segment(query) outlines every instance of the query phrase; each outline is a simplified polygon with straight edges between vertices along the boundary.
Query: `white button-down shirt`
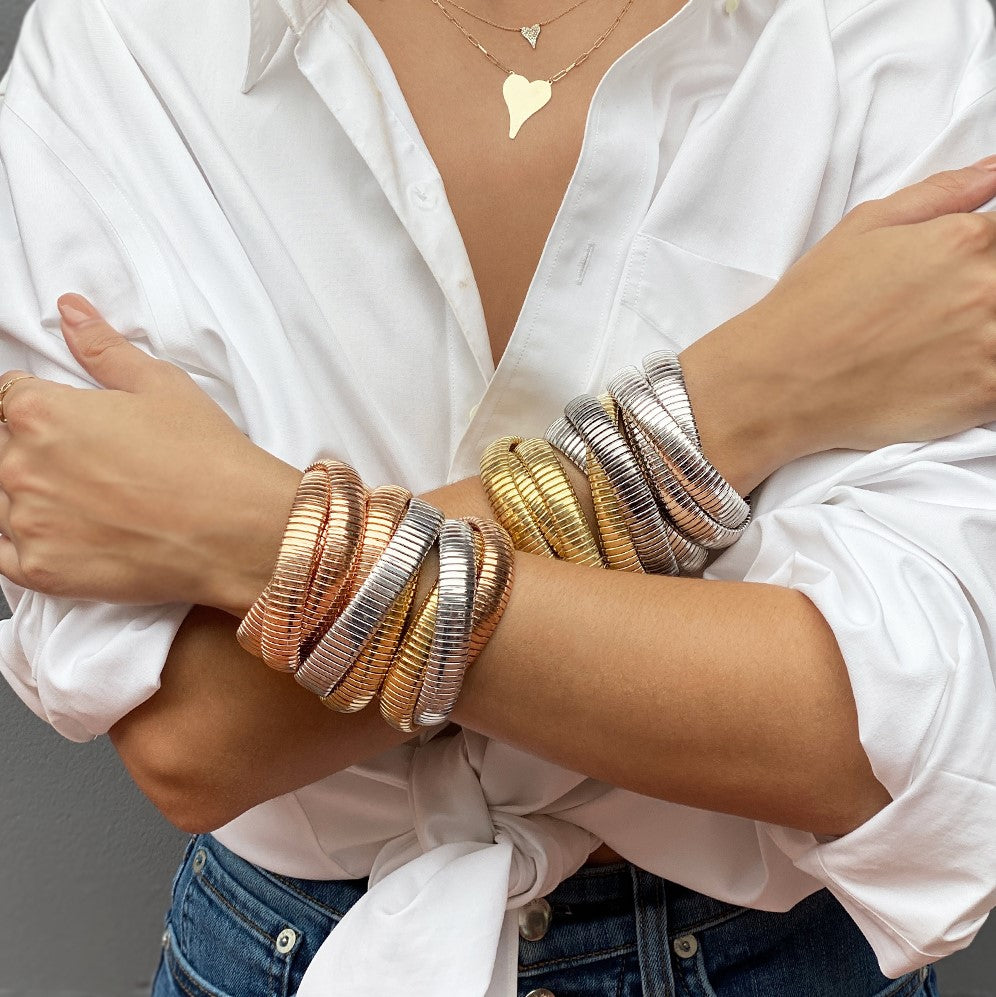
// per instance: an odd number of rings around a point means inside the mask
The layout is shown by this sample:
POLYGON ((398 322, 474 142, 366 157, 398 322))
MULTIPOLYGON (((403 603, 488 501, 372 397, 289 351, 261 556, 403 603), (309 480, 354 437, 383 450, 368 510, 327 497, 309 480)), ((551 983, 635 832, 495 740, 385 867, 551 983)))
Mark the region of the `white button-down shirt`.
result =
MULTIPOLYGON (((319 455, 351 462, 371 485, 395 481, 419 492, 474 473, 484 444, 503 433, 538 434, 576 392, 601 388, 612 371, 662 345, 678 350, 764 296, 790 264, 857 203, 934 172, 996 153, 996 42, 986 0, 693 0, 613 63, 594 95, 579 159, 504 356, 494 370, 477 284, 440 178, 377 39, 346 0, 39 0, 27 14, 0 108, 0 365, 86 385, 62 340, 55 300, 66 289, 83 291, 137 344, 186 368, 258 444, 301 467, 319 455)), ((301 995, 514 994, 516 908, 575 871, 601 840, 644 868, 731 903, 781 911, 824 885, 839 898, 872 944, 886 973, 895 976, 968 944, 996 900, 996 557, 996 432, 990 426, 938 442, 815 456, 783 468, 756 492, 753 526, 709 576, 788 585, 808 594, 836 632, 854 686, 863 744, 894 802, 857 831, 834 840, 642 797, 599 783, 468 731, 405 746, 252 810, 216 833, 234 851, 278 873, 318 878, 371 877, 371 889, 334 930, 307 974, 301 995)), ((28 705, 69 739, 90 740, 155 692, 169 645, 189 606, 121 607, 45 597, 3 582, 14 616, 0 627, 0 670, 28 705)))

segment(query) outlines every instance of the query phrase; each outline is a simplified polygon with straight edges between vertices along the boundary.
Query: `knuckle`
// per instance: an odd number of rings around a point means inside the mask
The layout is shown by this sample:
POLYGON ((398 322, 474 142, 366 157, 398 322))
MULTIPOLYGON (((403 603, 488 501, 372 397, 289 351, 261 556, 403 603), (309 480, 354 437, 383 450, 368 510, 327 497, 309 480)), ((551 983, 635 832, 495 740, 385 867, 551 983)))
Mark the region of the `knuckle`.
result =
POLYGON ((19 553, 18 559, 22 574, 29 588, 38 592, 50 594, 56 594, 58 589, 58 575, 51 567, 47 559, 31 548, 23 553, 19 553))
POLYGON ((19 504, 15 504, 11 508, 8 519, 11 531, 19 540, 24 540, 36 535, 35 526, 33 519, 19 504))
POLYGON ((26 464, 20 456, 18 451, 9 448, 0 462, 0 486, 6 494, 10 494, 23 490, 27 482, 26 464))
POLYGON ((103 327, 98 331, 92 331, 86 340, 79 345, 80 352, 85 359, 97 361, 120 344, 120 338, 113 330, 103 327))
POLYGON ((48 401, 46 389, 35 380, 21 382, 5 397, 4 414, 7 422, 19 427, 28 427, 46 418, 48 414, 48 401))
POLYGON ((21 542, 45 540, 53 535, 50 525, 43 520, 31 506, 23 503, 14 503, 10 508, 8 519, 11 530, 21 542))
POLYGON ((77 348, 81 356, 87 360, 99 360, 106 352, 110 344, 103 338, 94 338, 82 343, 78 344, 77 348))
POLYGON ((970 252, 982 252, 991 248, 996 238, 996 228, 990 220, 983 215, 971 213, 963 213, 946 216, 944 226, 947 236, 957 248, 970 252))
MULTIPOLYGON (((965 303, 970 306, 981 309, 990 314, 996 314, 996 267, 988 264, 969 276, 968 287, 964 297, 965 303)), ((989 323, 985 323, 980 331, 981 338, 984 343, 989 335, 989 323)))

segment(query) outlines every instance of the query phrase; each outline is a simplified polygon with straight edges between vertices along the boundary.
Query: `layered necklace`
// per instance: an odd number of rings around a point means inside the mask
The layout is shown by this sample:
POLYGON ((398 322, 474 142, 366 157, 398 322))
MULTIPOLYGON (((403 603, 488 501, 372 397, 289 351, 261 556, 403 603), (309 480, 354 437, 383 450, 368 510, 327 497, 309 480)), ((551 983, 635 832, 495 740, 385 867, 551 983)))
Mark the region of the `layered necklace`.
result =
POLYGON ((454 0, 446 0, 447 4, 467 14, 476 20, 502 30, 518 33, 535 49, 542 28, 565 16, 588 1, 586 0, 578 0, 566 10, 555 16, 528 26, 510 26, 500 24, 478 14, 462 6, 454 0))
MULTIPOLYGON (((548 104, 552 95, 552 85, 562 79, 570 72, 582 64, 595 50, 599 48, 617 27, 635 0, 627 0, 613 22, 596 40, 592 45, 573 60, 570 64, 548 79, 530 80, 504 64, 485 48, 446 8, 440 0, 431 0, 435 5, 489 61, 506 75, 502 90, 509 115, 509 138, 514 140, 525 121, 548 104)), ((575 5, 556 17, 528 27, 514 28, 496 24, 476 15, 470 15, 504 30, 519 31, 535 49, 535 41, 542 26, 565 15, 586 0, 580 0, 575 5), (527 31, 532 34, 535 28, 535 34, 531 42, 527 31)), ((450 0, 446 0, 454 6, 459 6, 450 0)), ((466 8, 458 7, 467 13, 466 8)))

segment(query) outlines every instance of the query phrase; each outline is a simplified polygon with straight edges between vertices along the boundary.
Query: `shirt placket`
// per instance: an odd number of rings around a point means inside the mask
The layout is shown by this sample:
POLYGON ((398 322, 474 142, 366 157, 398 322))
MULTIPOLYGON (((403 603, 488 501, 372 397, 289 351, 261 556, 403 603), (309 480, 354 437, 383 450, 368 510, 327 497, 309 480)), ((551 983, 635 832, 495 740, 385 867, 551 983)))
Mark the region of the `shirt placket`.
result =
POLYGON ((294 54, 299 67, 327 106, 369 168, 397 216, 427 264, 454 317, 461 334, 454 366, 474 371, 476 390, 480 391, 494 372, 483 310, 466 249, 445 194, 441 178, 411 116, 396 79, 374 35, 346 0, 331 0, 302 27, 294 54))
POLYGON ((665 47, 677 44, 705 0, 690 0, 679 14, 641 40, 615 62, 598 85, 589 109, 580 156, 549 234, 504 356, 495 370, 480 295, 465 246, 436 167, 424 143, 395 76, 375 36, 346 0, 332 0, 293 28, 300 38, 295 48, 296 62, 363 158, 429 268, 462 335, 450 347, 454 386, 454 420, 448 481, 476 474, 480 454, 490 440, 505 434, 541 433, 571 396, 588 387, 619 305, 617 299, 635 233, 651 201, 657 178, 660 122, 655 121, 649 59, 666 59, 665 47))
POLYGON ((658 179, 662 122, 653 101, 653 60, 666 63, 668 50, 694 37, 695 19, 704 9, 702 0, 691 0, 680 13, 645 37, 613 63, 597 87, 590 104, 580 156, 549 234, 508 345, 487 390, 470 417, 449 469, 449 481, 478 473, 478 458, 490 441, 504 435, 540 435, 572 396, 586 390, 599 390, 593 382, 600 369, 599 360, 617 322, 624 277, 632 259, 633 240, 653 198, 658 179))

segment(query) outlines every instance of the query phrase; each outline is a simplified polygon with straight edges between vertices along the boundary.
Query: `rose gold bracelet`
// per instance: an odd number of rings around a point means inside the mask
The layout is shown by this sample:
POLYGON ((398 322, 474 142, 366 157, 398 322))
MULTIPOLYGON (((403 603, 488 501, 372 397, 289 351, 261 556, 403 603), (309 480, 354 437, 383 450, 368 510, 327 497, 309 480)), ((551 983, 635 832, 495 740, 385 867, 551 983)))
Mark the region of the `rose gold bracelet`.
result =
POLYGON ((303 609, 318 553, 318 544, 327 516, 329 497, 329 475, 323 467, 312 467, 305 471, 297 490, 272 576, 264 591, 251 607, 237 630, 237 639, 246 650, 264 660, 273 669, 292 672, 296 665, 303 623, 303 609))
POLYGON ((302 648, 312 643, 334 612, 356 569, 367 516, 367 491, 355 470, 342 462, 331 460, 319 460, 310 466, 323 468, 328 475, 330 488, 326 523, 318 546, 318 563, 309 585, 303 613, 304 617, 301 639, 296 657, 299 663, 302 648))

